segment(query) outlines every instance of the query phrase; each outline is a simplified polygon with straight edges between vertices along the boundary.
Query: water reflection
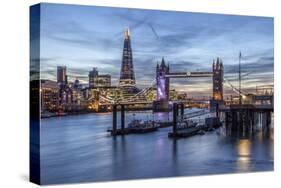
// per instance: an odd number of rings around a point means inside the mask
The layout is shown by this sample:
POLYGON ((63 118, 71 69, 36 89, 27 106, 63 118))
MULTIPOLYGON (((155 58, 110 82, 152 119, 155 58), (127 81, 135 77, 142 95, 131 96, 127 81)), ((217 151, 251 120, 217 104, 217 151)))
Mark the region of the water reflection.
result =
POLYGON ((176 161, 177 157, 177 139, 174 139, 173 142, 173 154, 172 152, 173 156, 174 161, 176 161))
MULTIPOLYGON (((131 135, 112 137, 105 131, 111 126, 112 116, 109 112, 108 114, 89 114, 59 118, 43 119, 41 130, 42 184, 79 182, 92 181, 102 181, 145 178, 197 175, 271 170, 273 169, 273 140, 262 132, 248 136, 235 133, 227 133, 224 127, 216 131, 184 139, 173 140, 166 137, 171 130, 171 127, 163 128, 156 132, 138 135, 131 135)), ((126 121, 128 123, 133 118, 132 114, 136 113, 136 118, 147 118, 147 113, 131 112, 126 114, 126 121)), ((155 118, 167 120, 169 114, 154 114, 155 118)))
POLYGON ((238 141, 237 148, 238 152, 238 156, 237 163, 239 171, 249 171, 250 169, 250 165, 251 165, 250 161, 251 157, 251 143, 249 139, 241 139, 238 141))
MULTIPOLYGON (((112 148, 112 155, 111 159, 112 167, 109 169, 112 169, 112 175, 109 177, 122 177, 122 174, 120 174, 120 169, 125 168, 127 167, 123 165, 126 164, 122 162, 127 159, 126 139, 126 137, 125 136, 121 136, 119 137, 112 137, 112 143, 113 141, 112 148)), ((106 160, 106 156, 104 156, 105 158, 106 160)))

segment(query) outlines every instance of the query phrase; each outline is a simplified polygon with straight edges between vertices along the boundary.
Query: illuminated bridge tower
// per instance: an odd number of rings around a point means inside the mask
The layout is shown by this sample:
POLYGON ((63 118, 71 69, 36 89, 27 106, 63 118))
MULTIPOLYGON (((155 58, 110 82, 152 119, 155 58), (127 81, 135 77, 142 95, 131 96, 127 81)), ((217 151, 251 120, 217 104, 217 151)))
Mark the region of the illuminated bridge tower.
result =
POLYGON ((154 103, 154 111, 168 111, 169 109, 169 78, 165 77, 166 74, 169 74, 169 67, 168 63, 167 66, 163 57, 160 66, 157 62, 156 73, 156 77, 157 95, 156 100, 154 103))
POLYGON ((135 78, 133 65, 132 48, 131 49, 130 33, 128 27, 125 32, 125 35, 123 53, 122 64, 121 69, 119 83, 120 86, 134 86, 135 84, 135 78))
POLYGON ((217 58, 213 60, 213 96, 211 102, 210 101, 211 110, 214 111, 218 104, 223 104, 223 78, 224 70, 222 61, 218 56, 217 58))
POLYGON ((213 99, 215 100, 219 100, 219 101, 223 100, 223 64, 221 59, 220 58, 216 58, 213 62, 213 99))
POLYGON ((158 63, 156 69, 156 73, 157 91, 157 101, 168 101, 169 99, 169 79, 167 78, 165 78, 165 74, 169 73, 169 65, 167 65, 166 66, 165 61, 163 57, 160 65, 160 67, 158 63))

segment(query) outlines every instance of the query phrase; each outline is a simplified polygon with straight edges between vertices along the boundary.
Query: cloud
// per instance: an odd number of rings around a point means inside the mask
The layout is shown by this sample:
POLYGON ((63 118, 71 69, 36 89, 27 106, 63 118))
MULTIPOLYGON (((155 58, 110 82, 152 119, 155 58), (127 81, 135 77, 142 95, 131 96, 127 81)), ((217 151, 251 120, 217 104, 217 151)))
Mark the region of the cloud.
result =
MULTIPOLYGON (((273 72, 274 57, 270 56, 271 57, 260 57, 260 58, 256 60, 251 60, 249 57, 247 63, 241 62, 241 72, 249 72, 260 73, 269 72, 273 72)), ((225 65, 225 74, 232 73, 237 73, 239 70, 238 62, 236 65, 232 64, 233 65, 225 65)))
MULTIPOLYGON (((113 84, 117 84, 121 67, 124 29, 129 26, 131 30, 131 39, 133 51, 134 68, 137 83, 141 88, 155 79, 155 68, 157 63, 163 56, 170 65, 170 70, 174 72, 201 71, 211 71, 213 58, 219 56, 223 59, 225 70, 225 76, 232 82, 237 82, 238 63, 237 63, 239 50, 243 51, 242 67, 245 85, 252 86, 256 84, 273 82, 273 65, 274 61, 273 48, 273 22, 272 18, 210 14, 188 13, 181 12, 115 8, 75 6, 64 5, 60 6, 53 6, 44 5, 42 16, 42 31, 41 38, 42 50, 41 67, 43 77, 55 79, 57 65, 66 65, 70 79, 77 77, 86 82, 88 73, 95 66, 102 73, 112 75, 113 84)), ((171 86, 183 91, 185 89, 192 93, 208 94, 211 87, 211 80, 207 78, 183 79, 172 80, 171 86)), ((39 61, 35 59, 31 61, 39 61)))

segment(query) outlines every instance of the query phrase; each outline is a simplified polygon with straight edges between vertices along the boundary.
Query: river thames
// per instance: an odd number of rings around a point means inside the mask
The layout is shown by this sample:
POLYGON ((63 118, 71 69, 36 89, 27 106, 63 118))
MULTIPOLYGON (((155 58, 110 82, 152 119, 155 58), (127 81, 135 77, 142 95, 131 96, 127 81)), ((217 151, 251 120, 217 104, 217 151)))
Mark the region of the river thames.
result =
MULTIPOLYGON (((41 172, 42 184, 51 184, 102 181, 135 179, 165 177, 207 175, 214 174, 251 172, 262 171, 269 171, 273 170, 274 163, 273 138, 273 133, 260 131, 249 137, 240 138, 236 136, 232 136, 225 134, 224 129, 206 133, 205 135, 198 135, 187 138, 174 140, 167 137, 172 128, 170 127, 160 129, 153 133, 112 137, 107 131, 112 125, 112 113, 93 113, 88 114, 49 118, 41 120, 41 172)), ((151 119, 152 116, 144 112, 126 112, 126 124, 134 118, 151 119)), ((167 119, 167 114, 155 114, 154 119, 167 119)))

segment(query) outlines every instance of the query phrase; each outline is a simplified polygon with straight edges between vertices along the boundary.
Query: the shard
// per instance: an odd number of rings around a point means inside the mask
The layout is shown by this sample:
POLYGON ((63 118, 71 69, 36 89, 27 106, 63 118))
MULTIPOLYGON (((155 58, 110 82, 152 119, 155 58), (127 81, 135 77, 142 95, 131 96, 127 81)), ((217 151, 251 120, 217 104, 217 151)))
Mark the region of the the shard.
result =
POLYGON ((131 47, 130 34, 129 29, 128 27, 125 31, 125 35, 123 52, 122 63, 120 75, 119 85, 122 86, 133 86, 137 83, 135 83, 135 79, 133 63, 132 49, 131 47))

